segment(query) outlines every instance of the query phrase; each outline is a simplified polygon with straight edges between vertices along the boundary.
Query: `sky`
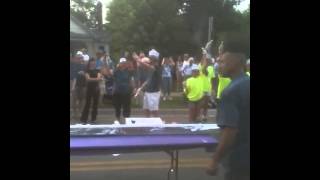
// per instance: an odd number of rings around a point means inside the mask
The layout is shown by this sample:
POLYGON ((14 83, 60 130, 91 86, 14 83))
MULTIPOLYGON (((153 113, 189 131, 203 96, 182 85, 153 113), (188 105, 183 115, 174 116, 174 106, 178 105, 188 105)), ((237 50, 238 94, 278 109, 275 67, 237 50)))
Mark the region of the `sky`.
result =
POLYGON ((109 5, 112 0, 100 0, 100 1, 103 5, 102 10, 102 14, 103 18, 102 16, 103 20, 103 24, 106 23, 106 17, 107 11, 106 6, 109 5))
POLYGON ((247 9, 250 3, 250 0, 243 0, 245 1, 241 2, 241 4, 236 7, 235 8, 240 11, 242 12, 243 11, 247 9))
MULTIPOLYGON (((106 6, 108 6, 112 0, 99 0, 103 5, 103 23, 106 23, 106 13, 107 11, 106 6)), ((243 11, 247 9, 249 4, 250 4, 250 0, 243 0, 245 1, 241 2, 241 4, 235 7, 238 10, 242 12, 243 11)))

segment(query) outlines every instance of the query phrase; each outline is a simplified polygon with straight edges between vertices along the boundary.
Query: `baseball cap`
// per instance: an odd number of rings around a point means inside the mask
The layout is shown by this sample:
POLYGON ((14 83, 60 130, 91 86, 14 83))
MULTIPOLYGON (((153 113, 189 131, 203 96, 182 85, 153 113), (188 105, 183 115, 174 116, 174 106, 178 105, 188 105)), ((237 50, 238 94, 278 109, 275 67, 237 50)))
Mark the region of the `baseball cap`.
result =
POLYGON ((79 55, 83 55, 84 54, 80 51, 76 51, 78 52, 75 54, 79 55))
POLYGON ((192 71, 198 70, 199 72, 199 66, 195 64, 193 64, 191 68, 192 71))
POLYGON ((153 50, 150 50, 148 54, 150 58, 152 56, 153 56, 158 59, 160 54, 159 55, 159 51, 158 53, 155 49, 151 49, 153 50))
POLYGON ((126 60, 125 58, 120 58, 119 63, 123 63, 127 61, 126 60))

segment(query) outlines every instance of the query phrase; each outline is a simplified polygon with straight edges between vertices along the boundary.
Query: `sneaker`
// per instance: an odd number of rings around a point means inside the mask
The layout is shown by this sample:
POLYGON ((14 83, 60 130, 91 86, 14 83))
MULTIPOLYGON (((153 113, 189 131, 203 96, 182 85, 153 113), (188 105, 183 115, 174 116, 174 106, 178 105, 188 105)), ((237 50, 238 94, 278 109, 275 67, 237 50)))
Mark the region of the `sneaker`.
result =
POLYGON ((115 123, 113 124, 119 125, 121 123, 117 120, 113 122, 115 123))

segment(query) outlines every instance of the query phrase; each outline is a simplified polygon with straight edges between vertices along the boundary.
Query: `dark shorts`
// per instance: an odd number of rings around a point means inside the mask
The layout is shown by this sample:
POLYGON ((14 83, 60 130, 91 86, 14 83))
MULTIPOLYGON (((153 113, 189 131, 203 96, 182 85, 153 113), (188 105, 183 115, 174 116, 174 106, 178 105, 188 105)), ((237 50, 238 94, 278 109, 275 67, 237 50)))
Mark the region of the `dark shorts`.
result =
POLYGON ((192 101, 188 100, 188 104, 189 108, 200 107, 202 104, 202 97, 200 100, 196 101, 192 101))

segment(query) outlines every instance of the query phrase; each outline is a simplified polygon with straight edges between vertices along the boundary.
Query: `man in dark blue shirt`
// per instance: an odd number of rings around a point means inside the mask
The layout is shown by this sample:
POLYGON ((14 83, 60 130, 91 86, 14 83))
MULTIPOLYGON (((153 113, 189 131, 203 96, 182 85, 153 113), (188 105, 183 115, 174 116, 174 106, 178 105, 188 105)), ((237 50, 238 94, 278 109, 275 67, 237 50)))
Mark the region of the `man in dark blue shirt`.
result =
POLYGON ((122 110, 123 119, 124 118, 130 117, 131 109, 131 97, 135 90, 134 89, 134 81, 132 72, 129 71, 128 68, 127 62, 125 58, 121 58, 119 63, 114 73, 113 104, 115 108, 116 118, 118 122, 115 123, 120 123, 121 121, 121 108, 122 110))
POLYGON ((226 180, 250 180, 250 77, 246 75, 243 68, 246 63, 246 59, 243 42, 235 41, 225 41, 219 64, 219 72, 222 76, 231 78, 231 82, 222 93, 221 100, 218 104, 217 109, 217 125, 221 128, 221 133, 218 145, 207 170, 208 175, 216 175, 218 168, 218 166, 221 162, 225 167, 226 171, 225 176, 226 180))

